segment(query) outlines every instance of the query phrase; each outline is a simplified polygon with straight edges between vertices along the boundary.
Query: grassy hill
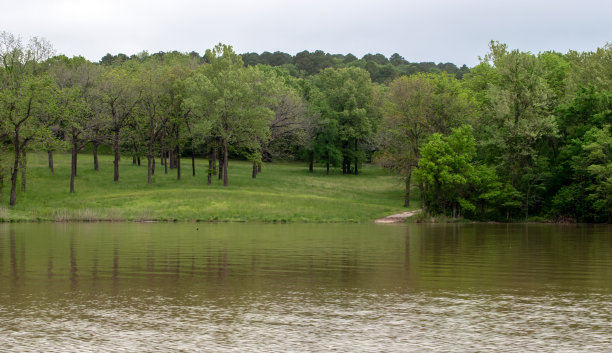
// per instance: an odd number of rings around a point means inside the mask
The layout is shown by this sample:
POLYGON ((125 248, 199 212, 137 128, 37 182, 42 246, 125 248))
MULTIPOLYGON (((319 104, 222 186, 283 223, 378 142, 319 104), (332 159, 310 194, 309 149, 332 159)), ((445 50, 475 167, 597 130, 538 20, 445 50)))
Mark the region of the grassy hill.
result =
POLYGON ((176 170, 169 170, 167 175, 158 162, 152 185, 147 185, 147 166, 133 166, 130 158, 124 158, 120 163, 120 182, 113 182, 112 156, 100 156, 100 172, 93 172, 93 161, 90 154, 80 154, 74 195, 69 193, 70 168, 70 154, 55 154, 55 174, 51 175, 47 165, 47 155, 30 153, 28 157, 27 192, 18 192, 16 207, 8 207, 9 186, 7 181, 2 191, 0 209, 0 220, 7 221, 121 221, 125 220, 136 221, 158 220, 163 221, 253 221, 276 222, 357 222, 368 221, 403 210, 402 205, 402 184, 399 179, 376 166, 365 165, 359 175, 342 175, 340 171, 334 169, 328 177, 322 167, 309 174, 305 164, 295 163, 272 163, 264 165, 262 173, 255 179, 251 178, 251 164, 243 161, 229 161, 229 187, 223 187, 222 182, 215 177, 211 186, 206 183, 207 160, 196 160, 196 177, 192 176, 190 159, 183 159, 182 180, 176 180, 176 170))

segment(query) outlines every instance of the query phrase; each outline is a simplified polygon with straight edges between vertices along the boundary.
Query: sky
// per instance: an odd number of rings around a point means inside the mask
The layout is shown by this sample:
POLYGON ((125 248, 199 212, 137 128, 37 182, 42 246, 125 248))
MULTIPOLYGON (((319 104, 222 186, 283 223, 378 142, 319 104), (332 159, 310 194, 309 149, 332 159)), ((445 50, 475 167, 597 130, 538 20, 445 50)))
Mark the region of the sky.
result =
POLYGON ((22 0, 6 2, 0 6, 0 30, 20 36, 25 42, 32 36, 45 37, 52 43, 57 53, 69 56, 81 55, 92 61, 99 61, 106 53, 131 55, 145 50, 152 54, 159 51, 203 52, 219 43, 232 45, 237 53, 271 51, 282 51, 293 55, 303 50, 322 50, 326 52, 362 56, 368 53, 381 53, 388 57, 396 52, 411 62, 431 61, 473 66, 486 54, 491 39, 507 44, 509 48, 535 53, 552 50, 564 53, 569 50, 592 51, 612 41, 612 0, 531 0, 421 0, 417 1, 365 0, 257 0, 198 1, 194 0, 22 0))

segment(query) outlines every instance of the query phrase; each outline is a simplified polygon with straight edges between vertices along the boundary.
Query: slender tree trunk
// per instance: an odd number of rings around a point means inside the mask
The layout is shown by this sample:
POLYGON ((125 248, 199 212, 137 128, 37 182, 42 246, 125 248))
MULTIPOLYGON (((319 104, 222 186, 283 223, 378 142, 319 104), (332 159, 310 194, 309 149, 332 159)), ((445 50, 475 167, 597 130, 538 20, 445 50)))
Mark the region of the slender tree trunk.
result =
POLYGON ((133 158, 133 165, 137 165, 136 153, 135 155, 134 153, 133 158))
POLYGON ((153 156, 150 150, 149 153, 147 155, 148 167, 147 165, 148 175, 148 184, 151 185, 152 183, 152 173, 153 163, 155 158, 154 155, 153 156))
POLYGON ((54 174, 54 167, 53 158, 53 154, 52 150, 48 150, 48 158, 49 168, 52 175, 54 174))
POLYGON ((211 185, 212 181, 213 167, 213 163, 215 151, 216 150, 212 149, 211 150, 209 154, 209 166, 207 176, 207 184, 210 185, 211 185))
POLYGON ((219 150, 219 172, 218 179, 221 180, 223 179, 223 175, 224 163, 223 151, 221 150, 219 150))
POLYGON ((150 153, 152 161, 151 172, 152 175, 156 174, 155 173, 156 165, 156 161, 155 156, 153 151, 150 152, 150 153))
POLYGON ((174 152, 171 148, 168 152, 169 156, 170 169, 176 168, 176 165, 174 152))
POLYGON ((193 140, 192 139, 191 148, 191 152, 192 170, 192 176, 196 177, 195 176, 196 174, 195 171, 195 150, 193 142, 193 140))
POLYGON ((347 172, 347 161, 346 157, 343 158, 342 167, 342 175, 347 174, 348 170, 347 172))
POLYGON ((405 188, 406 186, 405 194, 404 207, 410 207, 410 203, 411 175, 411 170, 407 175, 405 181, 405 188))
POLYGON ((253 162, 252 173, 252 178, 255 179, 257 175, 257 163, 255 162, 253 162))
POLYGON ((165 174, 168 174, 168 164, 167 151, 162 151, 163 160, 164 170, 165 174))
POLYGON ((421 204, 423 212, 425 212, 425 214, 428 214, 425 197, 424 187, 423 183, 419 183, 419 188, 421 195, 421 204))
POLYGON ((23 147, 22 152, 21 166, 22 182, 22 189, 25 194, 26 191, 26 167, 27 169, 26 149, 24 148, 23 147))
POLYGON ((309 172, 312 173, 313 173, 314 156, 314 152, 312 151, 310 152, 309 153, 309 172))
POLYGON ((140 156, 137 156, 137 165, 140 166, 141 164, 141 160, 140 156))
POLYGON ((525 203, 526 203, 525 212, 525 218, 526 222, 528 220, 529 212, 529 203, 530 189, 530 185, 528 184, 526 196, 525 203))
POLYGON ((116 183, 119 179, 119 161, 120 157, 119 150, 119 130, 115 130, 114 135, 113 141, 114 157, 114 180, 116 183))
POLYGON ((98 154, 98 144, 99 143, 95 142, 93 144, 93 148, 94 166, 94 171, 99 171, 98 154))
MULTIPOLYGON (((77 172, 78 158, 78 154, 77 156, 78 150, 78 144, 76 143, 74 145, 75 150, 75 154, 74 169, 75 178, 77 176, 77 172)), ((76 141, 76 139, 74 140, 76 141)))
POLYGON ((76 175, 77 149, 77 144, 73 142, 73 145, 71 153, 71 168, 70 189, 70 193, 74 193, 74 184, 76 175))
POLYGON ((330 165, 329 160, 326 164, 326 175, 329 175, 330 171, 330 165))
POLYGON ((213 175, 216 175, 217 173, 217 152, 216 147, 213 147, 212 150, 212 167, 213 175))
POLYGON ((224 164, 223 171, 223 175, 224 187, 227 187, 228 185, 228 150, 227 141, 224 140, 223 143, 224 147, 224 151, 223 166, 224 164))
POLYGON ((176 159, 177 176, 177 180, 181 180, 181 174, 180 153, 180 147, 177 146, 176 150, 176 154, 175 161, 176 159))

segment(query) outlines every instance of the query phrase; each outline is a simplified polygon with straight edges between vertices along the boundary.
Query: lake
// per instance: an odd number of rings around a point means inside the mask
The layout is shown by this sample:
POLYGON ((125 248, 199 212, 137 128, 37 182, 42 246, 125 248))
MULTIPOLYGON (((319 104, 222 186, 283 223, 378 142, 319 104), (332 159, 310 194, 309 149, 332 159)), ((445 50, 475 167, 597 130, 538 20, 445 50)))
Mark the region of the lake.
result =
POLYGON ((331 224, 71 223, 66 224, 36 223, 32 224, 0 224, 0 351, 15 352, 166 351, 245 352, 426 352, 504 351, 563 352, 571 351, 612 352, 612 227, 608 225, 494 224, 415 224, 411 225, 331 224))

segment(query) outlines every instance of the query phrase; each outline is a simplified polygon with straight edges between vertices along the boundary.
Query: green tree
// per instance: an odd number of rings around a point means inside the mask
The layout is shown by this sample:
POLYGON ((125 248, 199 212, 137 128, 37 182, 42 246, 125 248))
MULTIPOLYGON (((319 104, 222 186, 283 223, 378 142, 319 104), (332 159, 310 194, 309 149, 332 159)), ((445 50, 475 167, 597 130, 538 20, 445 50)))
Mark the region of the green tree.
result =
POLYGON ((119 178, 120 143, 122 133, 128 124, 133 115, 136 106, 140 97, 134 68, 127 63, 119 66, 104 67, 95 84, 95 96, 98 106, 96 110, 101 117, 107 121, 107 125, 110 131, 110 138, 111 144, 114 154, 114 181, 117 182, 119 178))
POLYGON ((340 69, 326 69, 314 78, 314 84, 318 93, 314 97, 313 103, 322 119, 320 123, 323 128, 320 137, 325 145, 336 144, 334 150, 328 147, 324 149, 327 157, 331 157, 336 149, 342 153, 342 166, 343 174, 352 173, 358 174, 360 165, 365 159, 365 153, 364 148, 375 132, 376 128, 372 114, 373 110, 373 90, 369 74, 365 70, 353 67, 340 69), (355 167, 350 169, 353 162, 355 167))
POLYGON ((40 63, 50 57, 53 51, 51 46, 46 40, 35 37, 30 40, 27 46, 23 45, 20 39, 7 32, 0 32, 0 114, 1 118, 0 135, 4 136, 5 147, 11 149, 13 154, 13 163, 11 173, 11 189, 9 205, 14 206, 16 202, 16 185, 19 172, 22 171, 22 183, 25 192, 25 155, 26 149, 30 144, 45 139, 54 138, 50 128, 54 121, 50 117, 54 115, 55 95, 56 89, 53 82, 47 75, 40 72, 40 63))
POLYGON ((219 138, 223 151, 223 172, 224 186, 228 186, 228 146, 251 151, 261 151, 261 141, 266 141, 269 137, 269 124, 275 113, 270 109, 275 105, 273 91, 276 86, 274 77, 265 75, 263 71, 255 67, 244 68, 240 56, 236 55, 230 46, 220 44, 211 50, 207 50, 206 57, 208 63, 195 72, 186 82, 187 98, 185 104, 194 114, 200 118, 201 123, 209 128, 210 134, 219 138))
POLYGON ((538 167, 547 163, 544 146, 549 141, 557 137, 558 130, 555 118, 551 109, 554 95, 545 79, 545 68, 543 62, 534 55, 516 50, 508 51, 506 45, 491 41, 490 52, 483 58, 495 68, 493 79, 487 86, 488 99, 485 103, 483 118, 480 124, 482 143, 490 162, 499 166, 499 175, 504 175, 514 188, 522 192, 524 197, 523 208, 526 219, 534 203, 541 195, 533 192, 532 186, 542 180, 542 175, 533 172, 544 169, 538 167))
MULTIPOLYGON (((383 106, 383 124, 377 137, 380 150, 377 155, 377 161, 385 167, 394 171, 403 177, 406 187, 404 206, 408 207, 410 202, 411 177, 414 169, 417 165, 420 157, 420 148, 432 133, 448 133, 451 128, 470 121, 476 113, 474 102, 466 90, 462 88, 459 82, 451 76, 446 74, 418 74, 409 77, 403 76, 396 79, 390 83, 383 106)), ((422 185, 420 185, 422 200, 422 207, 426 207, 422 185)))

